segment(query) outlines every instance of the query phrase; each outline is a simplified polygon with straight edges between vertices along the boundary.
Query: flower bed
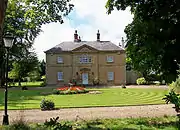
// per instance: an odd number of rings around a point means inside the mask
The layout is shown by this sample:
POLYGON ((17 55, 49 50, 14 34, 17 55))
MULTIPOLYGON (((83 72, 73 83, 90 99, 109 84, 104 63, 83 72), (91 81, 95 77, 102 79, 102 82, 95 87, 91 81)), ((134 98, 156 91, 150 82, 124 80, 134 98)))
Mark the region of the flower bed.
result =
POLYGON ((61 87, 53 90, 53 94, 58 94, 62 95, 67 94, 77 94, 84 93, 88 93, 89 91, 82 87, 78 86, 73 86, 69 87, 67 86, 63 86, 65 87, 61 87))

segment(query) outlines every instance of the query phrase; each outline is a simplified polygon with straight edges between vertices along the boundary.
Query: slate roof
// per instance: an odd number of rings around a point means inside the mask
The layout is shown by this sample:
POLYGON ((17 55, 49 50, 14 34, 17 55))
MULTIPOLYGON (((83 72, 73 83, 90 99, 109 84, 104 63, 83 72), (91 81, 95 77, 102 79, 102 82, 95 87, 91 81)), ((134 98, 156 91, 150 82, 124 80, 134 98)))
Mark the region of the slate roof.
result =
POLYGON ((67 42, 63 42, 50 49, 44 52, 47 53, 57 53, 65 51, 71 51, 83 45, 87 45, 100 51, 119 51, 124 50, 124 49, 116 45, 109 41, 86 41, 76 42, 71 41, 67 42))

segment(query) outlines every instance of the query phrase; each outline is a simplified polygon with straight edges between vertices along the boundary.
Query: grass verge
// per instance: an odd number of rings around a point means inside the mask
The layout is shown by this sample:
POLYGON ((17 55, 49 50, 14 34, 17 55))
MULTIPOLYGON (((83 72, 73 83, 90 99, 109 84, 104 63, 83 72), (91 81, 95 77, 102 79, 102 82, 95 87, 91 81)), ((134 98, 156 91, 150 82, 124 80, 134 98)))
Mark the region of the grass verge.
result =
MULTIPOLYGON (((73 130, 177 130, 177 118, 175 117, 171 117, 163 116, 165 117, 157 118, 135 118, 117 119, 99 119, 88 121, 83 120, 81 119, 76 121, 70 122, 66 121, 64 122, 60 122, 61 125, 56 125, 59 123, 55 123, 51 122, 51 124, 55 124, 53 126, 53 128, 58 127, 58 129, 65 129, 65 127, 63 124, 67 123, 66 124, 66 129, 67 127, 67 126, 72 127, 73 130)), ((29 130, 37 130, 35 129, 42 130, 48 130, 51 128, 46 128, 44 124, 31 124, 29 125, 22 122, 20 122, 21 124, 21 126, 19 124, 17 130, 21 129, 20 128, 22 125, 23 129, 26 125, 26 128, 29 128, 29 130)), ((7 129, 11 128, 11 124, 9 127, 5 127, 1 126, 2 129, 7 129)), ((12 126, 16 126, 17 126, 16 124, 12 124, 12 126)), ((12 129, 15 130, 17 129, 12 129)), ((16 127, 12 127, 14 128, 16 127)))

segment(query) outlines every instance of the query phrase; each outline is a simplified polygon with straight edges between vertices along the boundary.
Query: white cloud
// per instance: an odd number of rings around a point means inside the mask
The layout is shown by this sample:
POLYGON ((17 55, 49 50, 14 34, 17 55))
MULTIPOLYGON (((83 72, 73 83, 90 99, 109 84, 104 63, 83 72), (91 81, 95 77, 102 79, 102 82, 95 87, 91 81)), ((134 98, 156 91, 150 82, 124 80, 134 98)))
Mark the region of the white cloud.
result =
MULTIPOLYGON (((73 28, 73 25, 70 23, 74 21, 71 17, 71 21, 67 17, 64 24, 52 23, 53 24, 44 25, 42 29, 45 31, 41 33, 35 41, 34 48, 35 46, 36 52, 37 52, 40 59, 45 58, 45 54, 42 52, 58 44, 63 41, 72 41, 73 39, 73 34, 75 29, 77 29, 80 36, 81 36, 82 40, 96 40, 96 37, 97 29, 99 29, 101 34, 101 39, 104 40, 109 40, 115 42, 117 45, 119 41, 120 43, 121 37, 125 37, 125 33, 124 32, 125 26, 129 23, 131 23, 133 16, 131 15, 129 10, 123 11, 114 11, 109 16, 106 12, 106 10, 105 5, 107 0, 73 0, 77 17, 81 18, 82 19, 83 18, 89 21, 89 24, 80 23, 76 28, 73 28)), ((79 22, 81 21, 77 21, 75 22, 79 22)))

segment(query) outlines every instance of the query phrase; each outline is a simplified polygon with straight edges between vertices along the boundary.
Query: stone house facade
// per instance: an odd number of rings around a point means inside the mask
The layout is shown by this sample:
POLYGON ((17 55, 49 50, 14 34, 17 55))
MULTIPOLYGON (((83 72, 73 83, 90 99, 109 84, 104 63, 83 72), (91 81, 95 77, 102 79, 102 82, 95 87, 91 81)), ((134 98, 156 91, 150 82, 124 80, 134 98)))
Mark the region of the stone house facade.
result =
POLYGON ((48 85, 62 85, 67 84, 73 80, 74 81, 78 84, 91 85, 95 84, 106 85, 120 85, 125 83, 126 79, 126 73, 125 54, 125 50, 119 46, 116 45, 109 41, 101 41, 100 38, 100 34, 98 30, 96 41, 81 41, 80 36, 79 38, 76 30, 74 36, 74 41, 64 42, 63 42, 56 46, 46 51, 45 50, 46 56, 46 81, 48 85))

